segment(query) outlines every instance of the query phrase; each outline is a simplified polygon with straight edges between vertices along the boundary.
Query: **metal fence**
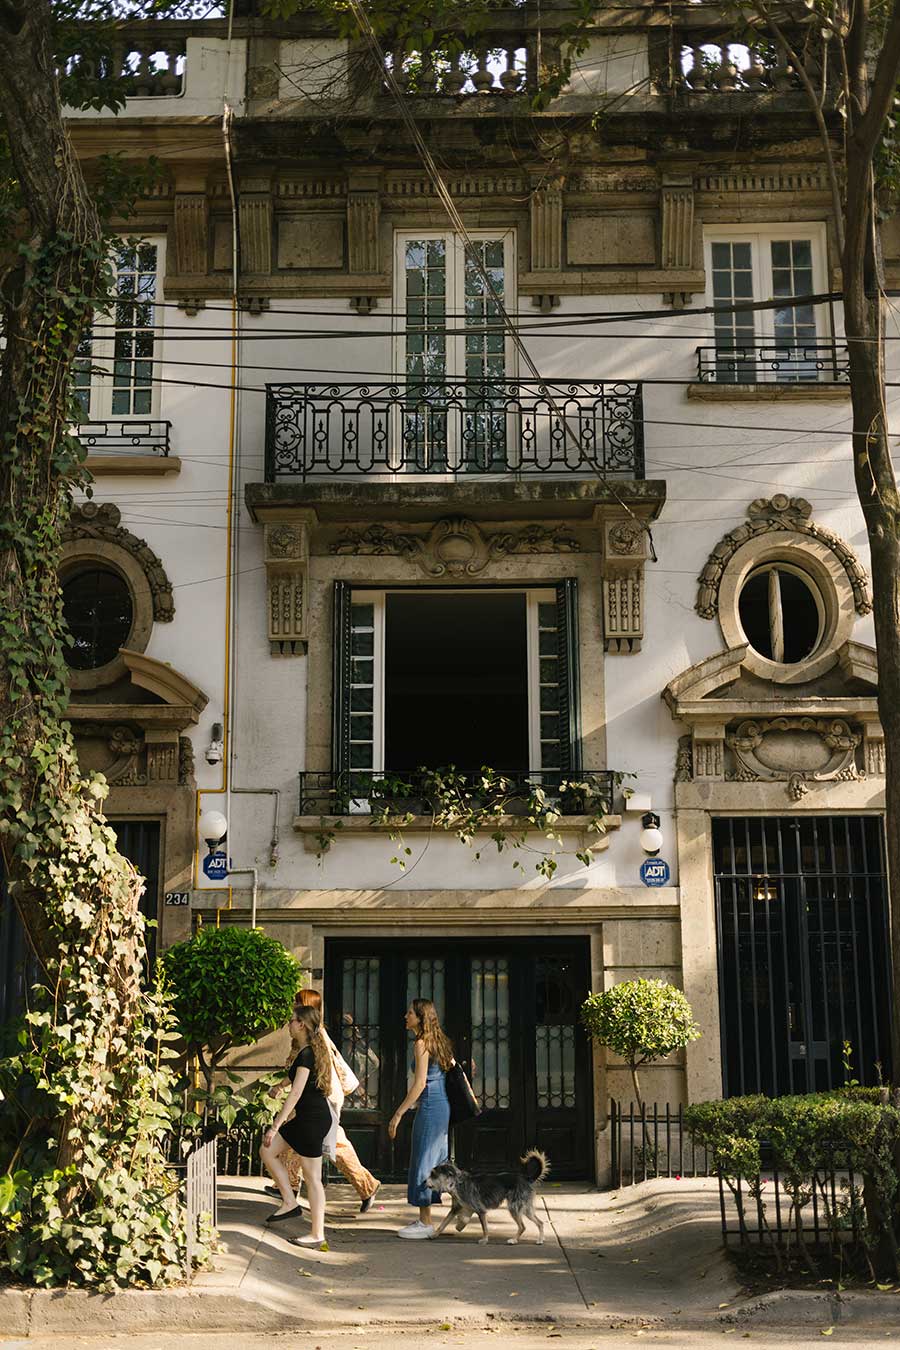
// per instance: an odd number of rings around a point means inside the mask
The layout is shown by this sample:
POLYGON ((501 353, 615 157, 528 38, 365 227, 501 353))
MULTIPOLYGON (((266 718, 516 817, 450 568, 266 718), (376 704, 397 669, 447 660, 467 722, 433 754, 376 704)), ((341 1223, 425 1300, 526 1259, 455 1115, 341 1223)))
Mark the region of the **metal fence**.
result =
POLYGON ((639 480, 644 476, 642 386, 635 382, 500 380, 456 381, 268 385, 266 401, 266 482, 285 477, 349 475, 616 474, 639 480))
MULTIPOLYGON (((612 814, 617 776, 613 770, 560 770, 520 769, 516 770, 498 770, 492 783, 484 784, 484 770, 447 770, 446 781, 458 787, 461 801, 475 808, 503 805, 506 812, 515 815, 519 806, 523 809, 536 787, 544 791, 547 809, 552 808, 564 816, 612 814)), ((400 814, 431 815, 435 809, 433 777, 428 770, 396 773, 361 770, 336 773, 329 771, 301 771, 299 775, 299 815, 375 814, 384 809, 400 814)))
POLYGON ((196 1256, 201 1245, 205 1226, 215 1229, 217 1222, 217 1140, 210 1139, 190 1150, 186 1160, 186 1272, 189 1279, 192 1275, 196 1256))
POLYGON ((684 1106, 673 1107, 667 1103, 662 1107, 655 1103, 650 1107, 646 1103, 639 1109, 631 1102, 627 1108, 611 1098, 609 1117, 611 1137, 611 1183, 616 1189, 660 1177, 672 1178, 713 1176, 706 1148, 697 1145, 684 1126, 684 1106))
POLYGON ((835 1252, 848 1246, 864 1244, 866 1237, 866 1222, 863 1195, 864 1177, 853 1168, 847 1157, 837 1154, 811 1176, 783 1176, 776 1167, 763 1170, 753 1182, 727 1179, 720 1174, 719 1183, 723 1238, 726 1244, 736 1239, 740 1244, 781 1249, 829 1246, 835 1252))
POLYGON ((703 346, 697 348, 697 379, 703 383, 747 384, 774 383, 802 384, 809 383, 832 383, 845 384, 849 382, 849 360, 847 344, 843 342, 813 342, 796 344, 769 342, 760 344, 703 346))
POLYGON ((118 419, 114 420, 91 420, 78 425, 78 436, 88 453, 93 456, 112 454, 155 455, 159 457, 168 457, 170 450, 170 435, 172 424, 169 420, 118 419))

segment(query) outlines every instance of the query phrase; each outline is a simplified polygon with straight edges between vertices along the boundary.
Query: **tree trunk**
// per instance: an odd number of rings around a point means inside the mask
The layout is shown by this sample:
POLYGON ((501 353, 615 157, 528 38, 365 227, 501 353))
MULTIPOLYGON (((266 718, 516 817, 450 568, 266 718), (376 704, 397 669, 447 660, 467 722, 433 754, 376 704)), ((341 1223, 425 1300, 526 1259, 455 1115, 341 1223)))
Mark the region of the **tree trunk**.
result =
POLYGON ((892 1075, 900 1075, 900 534, 900 499, 891 459, 887 425, 883 363, 883 313, 878 259, 874 246, 871 175, 868 162, 854 156, 852 140, 848 149, 843 272, 845 329, 848 340, 852 407, 854 472, 857 491, 864 515, 871 554, 873 613, 879 673, 878 705, 885 736, 886 841, 893 978, 892 1075))

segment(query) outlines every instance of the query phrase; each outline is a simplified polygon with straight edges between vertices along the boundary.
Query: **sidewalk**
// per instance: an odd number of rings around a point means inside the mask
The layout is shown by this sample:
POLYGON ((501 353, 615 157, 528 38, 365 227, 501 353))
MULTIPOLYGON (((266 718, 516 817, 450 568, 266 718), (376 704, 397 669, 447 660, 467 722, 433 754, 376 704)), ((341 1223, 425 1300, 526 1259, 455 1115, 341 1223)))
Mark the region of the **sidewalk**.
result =
MULTIPOLYGON (((439 1240, 411 1242, 398 1239, 395 1231, 412 1217, 402 1187, 383 1187, 368 1216, 359 1217, 354 1195, 342 1185, 329 1188, 327 1224, 329 1252, 300 1250, 286 1241, 283 1231, 266 1229, 264 1219, 274 1206, 256 1178, 220 1178, 219 1227, 222 1245, 214 1270, 197 1275, 193 1290, 235 1294, 295 1324, 313 1320, 318 1327, 432 1322, 483 1325, 485 1318, 537 1320, 586 1325, 632 1322, 657 1323, 708 1317, 737 1294, 737 1286, 721 1245, 717 1182, 708 1180, 658 1181, 610 1195, 571 1185, 543 1185, 539 1212, 546 1225, 544 1246, 535 1245, 531 1228, 519 1246, 506 1245, 516 1228, 505 1209, 490 1216, 492 1240, 486 1247, 479 1244, 480 1228, 472 1223, 461 1236, 449 1229, 439 1240)), ((295 1236, 309 1231, 303 1220, 287 1225, 295 1236)))

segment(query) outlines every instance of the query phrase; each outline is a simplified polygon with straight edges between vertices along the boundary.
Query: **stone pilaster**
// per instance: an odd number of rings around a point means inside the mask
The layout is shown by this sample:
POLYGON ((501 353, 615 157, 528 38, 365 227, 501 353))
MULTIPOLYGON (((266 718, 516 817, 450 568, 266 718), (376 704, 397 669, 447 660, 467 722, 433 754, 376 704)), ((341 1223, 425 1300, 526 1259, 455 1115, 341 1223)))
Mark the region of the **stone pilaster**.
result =
POLYGON ((867 776, 883 777, 885 773, 885 745, 883 728, 880 722, 866 722, 863 727, 864 763, 865 772, 867 776))
POLYGON ((373 275, 381 272, 379 240, 380 218, 380 180, 377 172, 361 171, 350 175, 348 183, 347 204, 347 235, 349 272, 358 274, 373 275))
POLYGON ((305 651, 308 635, 308 603, 310 533, 315 521, 314 512, 297 512, 296 518, 265 526, 265 556, 267 597, 267 629, 272 655, 295 655, 305 651))
POLYGON ((692 753, 694 781, 714 779, 720 780, 724 778, 724 755, 725 733, 724 725, 702 725, 693 727, 693 738, 692 753))
POLYGON ((636 517, 625 516, 614 509, 598 508, 597 518, 602 530, 602 624, 605 651, 612 653, 629 653, 639 651, 643 635, 644 585, 644 567, 648 554, 648 535, 644 522, 636 517))
POLYGON ((536 187, 530 196, 530 266, 532 271, 547 271, 558 272, 562 270, 562 246, 563 202, 562 179, 556 179, 536 187))
POLYGON ((145 740, 147 756, 147 785, 160 784, 177 785, 179 778, 180 750, 178 732, 147 730, 145 734, 145 740))
POLYGON ((209 206, 206 191, 176 191, 174 201, 175 272, 179 277, 206 276, 208 269, 209 243, 209 206))
POLYGON ((249 179, 241 182, 239 200, 240 256, 242 273, 254 275, 269 275, 272 269, 273 205, 270 183, 266 180, 249 179))
POLYGON ((663 179, 660 203, 661 215, 661 268, 688 269, 692 268, 693 242, 694 203, 693 179, 689 176, 665 175, 663 179))

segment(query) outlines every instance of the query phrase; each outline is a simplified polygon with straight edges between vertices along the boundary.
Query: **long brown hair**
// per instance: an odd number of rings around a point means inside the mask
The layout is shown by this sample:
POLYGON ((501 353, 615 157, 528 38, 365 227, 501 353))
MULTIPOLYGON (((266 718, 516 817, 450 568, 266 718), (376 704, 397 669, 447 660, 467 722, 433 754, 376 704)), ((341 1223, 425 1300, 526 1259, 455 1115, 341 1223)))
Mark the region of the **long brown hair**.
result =
POLYGON ((294 1019, 304 1027, 307 1033, 308 1043, 313 1052, 317 1087, 327 1096, 332 1092, 332 1056, 325 1038, 322 1034, 322 1020, 318 1010, 308 1006, 295 1006, 294 1019))
POLYGON ((417 1040, 421 1040, 430 1058, 437 1062, 442 1070, 447 1071, 453 1063, 454 1055, 452 1043, 443 1030, 441 1026, 435 1005, 430 999, 413 999, 411 1005, 418 1022, 417 1040))

